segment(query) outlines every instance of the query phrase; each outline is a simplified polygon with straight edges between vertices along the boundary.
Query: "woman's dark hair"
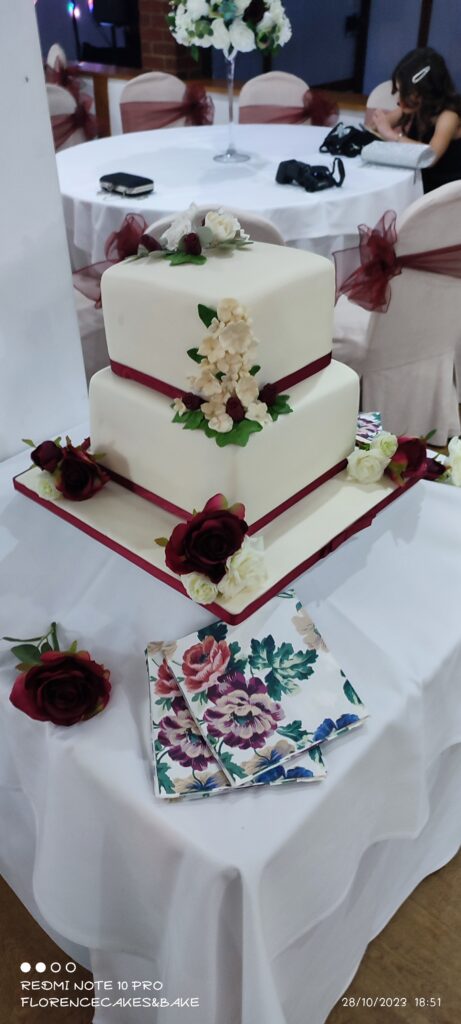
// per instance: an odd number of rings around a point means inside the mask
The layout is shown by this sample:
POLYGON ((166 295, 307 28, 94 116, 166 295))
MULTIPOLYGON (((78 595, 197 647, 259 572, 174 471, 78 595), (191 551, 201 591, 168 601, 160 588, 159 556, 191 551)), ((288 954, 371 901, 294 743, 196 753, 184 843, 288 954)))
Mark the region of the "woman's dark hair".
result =
MULTIPOLYGON (((392 74, 392 92, 398 91, 403 101, 408 100, 408 106, 415 95, 420 101, 414 116, 421 136, 433 126, 434 119, 444 110, 454 110, 461 118, 461 96, 456 92, 454 84, 443 57, 430 47, 413 49, 399 61, 392 74)), ((405 125, 412 120, 413 115, 402 114, 402 124, 405 125)))

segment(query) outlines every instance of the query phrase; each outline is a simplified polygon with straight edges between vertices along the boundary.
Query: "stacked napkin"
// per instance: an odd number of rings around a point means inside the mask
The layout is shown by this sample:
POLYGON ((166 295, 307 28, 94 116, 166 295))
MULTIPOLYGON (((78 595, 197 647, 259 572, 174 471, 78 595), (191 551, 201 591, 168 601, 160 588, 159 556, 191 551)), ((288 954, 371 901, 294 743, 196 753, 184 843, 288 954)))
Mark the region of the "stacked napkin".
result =
POLYGON ((188 798, 227 792, 251 786, 314 782, 327 776, 320 744, 361 725, 367 715, 364 705, 326 646, 309 615, 291 589, 284 591, 238 627, 231 627, 219 620, 175 642, 152 642, 146 649, 149 683, 155 794, 161 798, 188 798))

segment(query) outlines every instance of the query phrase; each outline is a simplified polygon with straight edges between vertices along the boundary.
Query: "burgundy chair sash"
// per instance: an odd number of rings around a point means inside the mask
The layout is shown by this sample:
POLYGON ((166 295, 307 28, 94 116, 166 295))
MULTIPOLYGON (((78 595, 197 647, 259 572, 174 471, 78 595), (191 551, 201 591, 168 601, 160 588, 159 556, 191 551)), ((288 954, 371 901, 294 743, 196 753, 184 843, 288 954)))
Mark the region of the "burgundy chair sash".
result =
POLYGON ((81 83, 77 76, 71 74, 58 56, 53 67, 47 64, 45 66, 45 80, 47 84, 57 85, 68 90, 78 102, 80 94, 81 83))
POLYGON ((82 94, 73 113, 69 114, 59 114, 51 115, 51 122, 55 149, 58 150, 66 143, 77 130, 82 129, 84 133, 86 140, 91 140, 95 138, 97 133, 97 124, 95 116, 90 111, 92 100, 90 96, 82 94))
POLYGON ((136 101, 122 102, 120 106, 123 132, 125 133, 166 127, 181 119, 185 119, 186 125, 193 125, 200 126, 213 124, 214 114, 214 103, 203 87, 191 82, 186 88, 182 101, 136 101))
POLYGON ((322 126, 332 126, 337 123, 339 114, 337 105, 319 92, 308 90, 304 95, 302 105, 292 106, 284 106, 277 104, 252 104, 240 106, 239 117, 240 123, 299 124, 308 122, 313 125, 322 126))
POLYGON ((396 212, 387 210, 373 230, 365 225, 358 225, 359 245, 333 253, 336 271, 336 302, 341 295, 346 295, 349 300, 369 311, 387 312, 391 297, 390 280, 405 268, 439 274, 461 279, 461 244, 397 256, 395 250, 397 235, 395 226, 396 212))
POLYGON ((94 303, 96 308, 101 308, 101 277, 105 270, 128 257, 136 255, 141 237, 146 231, 148 225, 140 213, 126 216, 119 231, 111 234, 105 242, 105 260, 87 266, 73 273, 73 286, 94 303))

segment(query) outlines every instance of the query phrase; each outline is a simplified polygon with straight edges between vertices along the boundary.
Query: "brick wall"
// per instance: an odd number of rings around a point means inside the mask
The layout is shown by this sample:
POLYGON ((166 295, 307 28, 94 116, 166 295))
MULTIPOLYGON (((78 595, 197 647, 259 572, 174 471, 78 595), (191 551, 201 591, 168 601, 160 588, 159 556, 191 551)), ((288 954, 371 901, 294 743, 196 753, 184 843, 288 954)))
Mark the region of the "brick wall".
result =
POLYGON ((185 78, 200 77, 202 73, 201 68, 191 57, 187 48, 178 45, 173 38, 166 23, 166 16, 170 10, 168 0, 139 0, 139 24, 141 43, 143 71, 159 70, 185 78))

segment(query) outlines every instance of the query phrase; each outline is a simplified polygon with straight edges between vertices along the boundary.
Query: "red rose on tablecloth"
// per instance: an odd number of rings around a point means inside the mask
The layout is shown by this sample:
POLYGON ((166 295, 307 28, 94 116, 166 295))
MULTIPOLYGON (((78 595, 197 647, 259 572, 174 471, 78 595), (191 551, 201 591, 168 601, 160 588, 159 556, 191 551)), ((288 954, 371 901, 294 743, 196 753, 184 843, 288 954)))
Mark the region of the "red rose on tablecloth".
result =
POLYGON ((103 468, 98 465, 93 456, 88 453, 90 442, 89 438, 76 448, 69 442, 61 451, 61 461, 57 471, 55 482, 57 488, 66 499, 78 501, 85 500, 93 496, 110 478, 103 468))
POLYGON ((194 515, 190 520, 175 527, 166 545, 165 558, 168 568, 180 575, 196 572, 202 573, 216 584, 225 576, 227 559, 241 547, 248 526, 244 519, 245 510, 243 505, 237 503, 229 508, 223 495, 218 494, 209 500, 201 513, 194 515))
POLYGON ((62 449, 53 441, 48 440, 43 442, 31 452, 31 460, 42 470, 52 473, 54 472, 62 458, 62 449))
POLYGON ((423 475, 426 464, 426 445, 425 441, 414 437, 400 436, 398 439, 398 447, 392 458, 386 468, 385 473, 390 476, 395 483, 402 485, 416 475, 423 475))
POLYGON ((185 684, 189 692, 194 693, 202 692, 217 684, 220 677, 224 672, 231 658, 231 652, 225 641, 218 641, 210 634, 203 641, 194 645, 184 653, 182 667, 185 679, 185 684))
POLYGON ((17 677, 10 695, 10 700, 14 706, 35 720, 49 721, 57 725, 69 726, 92 717, 104 709, 108 702, 111 688, 109 671, 103 666, 93 661, 89 653, 83 651, 76 653, 56 651, 49 651, 40 655, 40 663, 33 666, 17 677))

